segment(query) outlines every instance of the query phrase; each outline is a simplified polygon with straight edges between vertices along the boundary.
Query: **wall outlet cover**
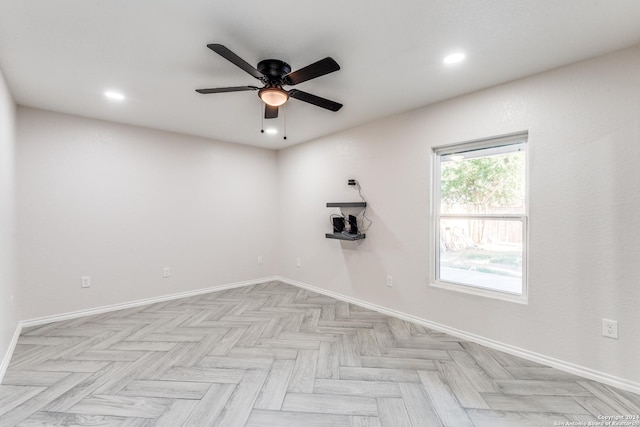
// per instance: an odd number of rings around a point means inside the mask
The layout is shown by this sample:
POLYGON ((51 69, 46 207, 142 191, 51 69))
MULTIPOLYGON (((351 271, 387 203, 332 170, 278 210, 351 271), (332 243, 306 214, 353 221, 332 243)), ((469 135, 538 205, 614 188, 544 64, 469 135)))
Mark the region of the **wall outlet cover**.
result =
POLYGON ((618 339, 618 322, 614 320, 604 319, 602 319, 602 335, 609 338, 618 339))
POLYGON ((91 280, 90 276, 82 276, 81 279, 81 287, 83 288, 87 288, 91 286, 91 280))

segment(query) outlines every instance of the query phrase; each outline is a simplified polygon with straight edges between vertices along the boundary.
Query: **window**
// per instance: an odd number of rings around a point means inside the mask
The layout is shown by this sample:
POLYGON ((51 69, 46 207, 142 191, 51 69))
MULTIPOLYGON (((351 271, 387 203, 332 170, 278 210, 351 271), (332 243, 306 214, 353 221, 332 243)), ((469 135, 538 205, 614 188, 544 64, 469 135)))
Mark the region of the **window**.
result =
POLYGON ((527 133, 434 148, 434 186, 433 190, 435 277, 434 286, 521 302, 526 300, 527 197, 526 172, 526 149, 527 133))

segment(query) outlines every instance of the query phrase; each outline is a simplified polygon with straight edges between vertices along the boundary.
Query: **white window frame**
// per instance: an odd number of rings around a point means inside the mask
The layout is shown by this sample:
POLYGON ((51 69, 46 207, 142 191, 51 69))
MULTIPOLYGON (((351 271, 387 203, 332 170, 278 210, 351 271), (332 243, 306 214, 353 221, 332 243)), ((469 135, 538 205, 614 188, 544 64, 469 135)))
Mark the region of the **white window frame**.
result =
POLYGON ((432 147, 432 188, 431 207, 432 215, 431 264, 433 273, 430 286, 474 295, 524 304, 528 302, 528 278, 529 196, 529 167, 528 144, 528 132, 519 132, 511 134, 447 145, 432 147), (440 219, 471 218, 476 219, 518 221, 522 223, 522 248, 522 295, 465 284, 440 280, 440 226, 440 219), (454 154, 467 151, 484 149, 499 146, 505 146, 524 142, 525 162, 525 214, 503 214, 497 215, 493 214, 479 215, 441 214, 440 210, 441 206, 440 182, 441 174, 441 156, 454 154))

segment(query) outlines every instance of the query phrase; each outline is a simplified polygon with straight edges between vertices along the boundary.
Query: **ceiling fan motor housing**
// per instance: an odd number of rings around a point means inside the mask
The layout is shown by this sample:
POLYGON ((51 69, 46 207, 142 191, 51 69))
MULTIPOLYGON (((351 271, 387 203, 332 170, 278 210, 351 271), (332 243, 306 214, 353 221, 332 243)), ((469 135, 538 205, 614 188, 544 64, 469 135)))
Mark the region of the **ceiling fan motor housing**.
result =
POLYGON ((290 73, 291 69, 290 65, 282 61, 275 59, 267 59, 259 62, 257 66, 258 71, 259 71, 266 77, 267 83, 280 85, 284 84, 282 80, 282 77, 290 73))

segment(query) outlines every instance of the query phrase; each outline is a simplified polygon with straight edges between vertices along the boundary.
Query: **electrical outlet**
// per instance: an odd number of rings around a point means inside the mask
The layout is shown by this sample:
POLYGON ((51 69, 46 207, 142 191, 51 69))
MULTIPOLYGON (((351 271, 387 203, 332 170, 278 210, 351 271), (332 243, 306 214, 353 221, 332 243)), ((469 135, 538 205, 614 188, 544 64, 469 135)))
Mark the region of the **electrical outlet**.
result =
POLYGON ((163 278, 169 278, 171 276, 171 272, 170 267, 164 267, 163 272, 163 278))
POLYGON ((91 286, 91 280, 90 276, 82 276, 81 279, 81 287, 83 288, 87 288, 91 286))
POLYGON ((262 256, 258 256, 257 261, 257 262, 259 265, 263 264, 263 258, 262 256))
POLYGON ((393 276, 389 275, 387 275, 386 278, 386 286, 389 287, 393 287, 393 276))
POLYGON ((609 338, 618 339, 618 322, 614 320, 602 319, 602 335, 609 338))
POLYGON ((299 268, 301 267, 301 260, 300 258, 296 258, 296 267, 299 268))

